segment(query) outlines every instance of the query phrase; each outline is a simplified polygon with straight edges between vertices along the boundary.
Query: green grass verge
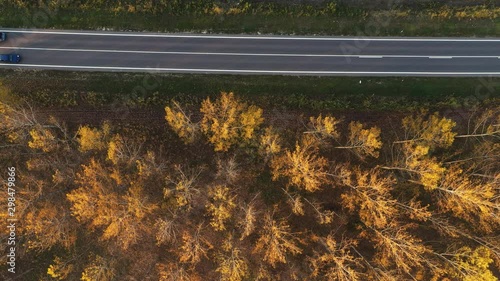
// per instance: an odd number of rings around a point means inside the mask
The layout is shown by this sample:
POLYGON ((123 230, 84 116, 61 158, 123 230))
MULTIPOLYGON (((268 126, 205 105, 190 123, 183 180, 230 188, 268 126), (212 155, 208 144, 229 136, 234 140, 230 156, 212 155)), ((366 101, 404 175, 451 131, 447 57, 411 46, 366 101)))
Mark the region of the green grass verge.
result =
POLYGON ((500 24, 500 17, 486 18, 471 18, 459 19, 455 17, 440 16, 432 18, 428 9, 422 12, 392 11, 342 11, 326 15, 306 15, 258 14, 216 15, 211 13, 191 15, 152 14, 144 13, 112 12, 98 9, 92 10, 84 10, 62 9, 54 11, 40 9, 32 10, 5 7, 0 15, 0 26, 15 28, 20 27, 39 28, 74 29, 88 29, 92 30, 105 28, 116 30, 178 32, 241 33, 285 34, 353 35, 379 36, 497 36, 500 24))
POLYGON ((187 104, 199 105, 202 99, 215 95, 223 91, 232 91, 248 100, 266 108, 272 108, 318 110, 409 110, 417 108, 434 108, 470 106, 474 104, 496 102, 500 101, 500 78, 485 79, 473 78, 419 78, 401 77, 397 78, 371 77, 318 77, 266 76, 200 75, 129 73, 34 71, 25 70, 21 71, 0 70, 0 80, 16 98, 21 98, 36 106, 47 107, 105 107, 119 103, 133 107, 159 108, 168 103, 172 98, 187 104))

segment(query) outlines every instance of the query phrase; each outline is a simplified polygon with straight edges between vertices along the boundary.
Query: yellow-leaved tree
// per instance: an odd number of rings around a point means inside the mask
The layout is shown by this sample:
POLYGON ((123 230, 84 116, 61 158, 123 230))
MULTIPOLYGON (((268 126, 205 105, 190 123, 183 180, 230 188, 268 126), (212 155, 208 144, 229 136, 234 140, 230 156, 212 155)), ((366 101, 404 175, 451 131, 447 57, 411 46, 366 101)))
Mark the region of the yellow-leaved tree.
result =
POLYGON ((264 131, 260 138, 259 148, 259 152, 262 157, 267 161, 277 154, 281 151, 281 147, 280 142, 281 142, 280 137, 276 131, 271 127, 267 127, 264 131))
POLYGON ((286 150, 283 155, 274 158, 271 163, 274 181, 282 177, 287 178, 290 185, 294 185, 307 191, 312 192, 320 189, 322 185, 328 182, 326 170, 327 164, 327 159, 319 155, 317 143, 314 138, 308 135, 304 135, 301 142, 296 144, 294 151, 286 150))
POLYGON ((106 149, 106 143, 110 133, 111 128, 109 123, 105 122, 100 129, 98 128, 92 128, 88 126, 82 126, 78 129, 77 134, 78 138, 77 141, 79 145, 79 150, 83 152, 94 150, 100 151, 106 149))
POLYGON ((324 118, 321 114, 317 117, 310 117, 308 126, 308 130, 303 133, 310 134, 314 136, 319 140, 326 141, 339 138, 340 135, 337 129, 337 126, 340 122, 340 120, 334 117, 330 116, 325 116, 324 118))
POLYGON ((178 102, 172 100, 172 106, 165 107, 166 116, 164 117, 170 126, 179 137, 187 144, 194 142, 199 132, 199 124, 192 122, 190 118, 185 111, 178 102))
POLYGON ((390 167, 381 167, 385 169, 399 170, 410 176, 409 180, 422 185, 426 190, 434 190, 446 172, 446 168, 433 157, 429 157, 429 146, 417 145, 410 143, 404 143, 394 166, 390 167))
POLYGON ((115 192, 118 188, 106 169, 98 162, 92 159, 88 165, 83 165, 83 171, 78 174, 77 183, 80 187, 67 194, 67 198, 72 205, 71 209, 72 213, 78 221, 89 224, 91 228, 103 228, 101 239, 106 240, 115 239, 119 246, 126 250, 131 245, 136 243, 141 235, 145 234, 145 217, 156 209, 156 206, 148 201, 143 191, 141 186, 131 183, 126 193, 122 194, 115 192))
POLYGON ((450 119, 444 117, 440 117, 438 112, 435 113, 428 116, 427 111, 421 111, 420 113, 406 117, 402 121, 402 125, 405 131, 405 139, 401 141, 397 141, 394 143, 399 143, 412 142, 422 146, 426 146, 432 149, 437 148, 447 148, 451 146, 456 135, 453 129, 455 127, 456 123, 450 119))
POLYGON ((412 270, 421 269, 425 261, 424 254, 429 250, 423 245, 421 240, 408 232, 409 229, 416 226, 413 224, 399 224, 394 219, 391 223, 380 229, 369 227, 367 228, 371 231, 362 233, 362 237, 370 237, 374 244, 376 251, 375 259, 376 263, 382 266, 388 270, 393 268, 401 273, 411 275, 412 270))
POLYGON ((490 250, 486 247, 480 246, 474 249, 466 246, 460 248, 452 255, 452 259, 447 263, 446 270, 447 275, 457 280, 468 281, 497 281, 498 279, 490 269, 490 265, 493 261, 490 250))
POLYGON ((219 98, 214 103, 209 98, 203 101, 200 111, 203 115, 201 126, 203 132, 208 138, 209 142, 213 144, 215 151, 228 151, 230 147, 242 140, 245 141, 253 138, 256 130, 263 122, 262 109, 250 104, 250 106, 236 98, 233 93, 227 93, 223 92, 219 98))
POLYGON ((476 226, 480 226, 489 232, 491 232, 500 227, 500 205, 498 199, 498 180, 486 178, 471 178, 455 165, 448 169, 448 173, 442 179, 434 190, 435 197, 440 211, 447 212, 453 216, 463 219, 476 226))
POLYGON ((236 196, 230 194, 230 189, 225 186, 217 185, 209 190, 210 202, 206 205, 207 210, 211 217, 210 225, 217 231, 221 231, 226 229, 226 222, 232 217, 232 213, 236 205, 235 200, 236 196))
POLYGON ((115 134, 111 139, 108 144, 107 155, 107 159, 113 162, 113 164, 117 165, 122 163, 129 164, 135 163, 135 161, 139 158, 141 150, 143 145, 143 141, 136 139, 123 136, 119 134, 115 134))
POLYGON ((335 148, 344 149, 349 149, 362 159, 366 156, 370 156, 378 158, 379 154, 378 150, 382 147, 382 143, 380 139, 380 135, 381 131, 378 127, 372 127, 368 129, 365 129, 363 124, 356 121, 354 121, 349 124, 349 134, 347 144, 344 146, 339 146, 335 148))
POLYGON ((311 277, 329 281, 352 281, 363 280, 359 270, 362 266, 361 259, 356 257, 352 254, 350 249, 358 243, 355 241, 344 239, 338 242, 332 235, 328 235, 326 238, 318 237, 312 237, 321 245, 320 250, 314 252, 313 256, 309 258, 312 270, 311 277))
POLYGON ((33 149, 37 149, 47 153, 56 150, 58 141, 54 133, 50 129, 39 126, 35 126, 34 128, 29 131, 30 137, 31 135, 31 140, 28 142, 28 146, 33 149))
POLYGON ((396 206, 396 200, 391 196, 390 192, 395 182, 394 179, 383 176, 380 171, 375 169, 364 171, 359 168, 342 166, 339 170, 338 176, 340 180, 341 185, 349 187, 348 191, 341 195, 343 204, 348 210, 357 212, 361 220, 365 224, 371 227, 382 228, 386 226, 398 213, 396 206))
POLYGON ((97 255, 98 256, 93 257, 91 262, 85 268, 82 274, 81 281, 109 281, 113 280, 116 276, 116 260, 112 258, 106 258, 106 259, 101 256, 97 255))
POLYGON ((287 254, 291 254, 294 255, 302 253, 302 249, 297 246, 299 240, 295 233, 291 232, 290 227, 285 220, 280 220, 278 221, 274 220, 271 214, 267 214, 265 217, 259 239, 258 239, 255 247, 255 251, 264 253, 263 260, 273 267, 275 267, 277 263, 287 263, 287 254))
POLYGON ((213 247, 208 240, 203 237, 203 225, 201 224, 196 227, 195 231, 190 232, 186 230, 183 232, 182 237, 183 242, 180 248, 179 255, 179 261, 182 263, 187 263, 193 266, 200 262, 203 257, 207 257, 207 252, 213 247))
POLYGON ((32 211, 27 213, 24 225, 24 234, 27 241, 28 249, 40 252, 48 250, 57 245, 63 246, 64 248, 69 249, 74 245, 77 239, 77 235, 75 227, 75 221, 66 210, 65 206, 56 205, 51 202, 45 202, 43 205, 39 206, 32 211))
POLYGON ((202 281, 202 279, 190 269, 185 268, 185 266, 174 263, 162 264, 164 263, 158 263, 157 268, 159 277, 159 281, 202 281))
MULTIPOLYGON (((23 141, 29 137, 29 131, 35 126, 40 124, 35 115, 31 107, 26 108, 19 106, 14 106, 0 101, 0 133, 5 134, 10 142, 18 142, 23 141)), ((0 90, 2 92, 3 87, 0 90)))
POLYGON ((200 174, 202 170, 199 168, 184 168, 179 165, 174 166, 177 173, 170 175, 166 178, 168 185, 164 188, 163 193, 165 199, 174 198, 178 207, 187 207, 189 210, 194 197, 200 193, 197 182, 200 174))
POLYGON ((234 245, 231 236, 225 240, 222 247, 223 251, 219 252, 217 256, 218 264, 216 271, 220 273, 221 276, 220 281, 238 281, 245 280, 249 273, 248 270, 248 263, 244 258, 240 249, 234 245))
POLYGON ((238 225, 240 228, 242 233, 241 234, 240 240, 242 240, 247 237, 255 231, 257 224, 257 220, 259 213, 258 209, 257 209, 255 201, 257 197, 254 197, 251 202, 242 206, 241 207, 242 213, 243 213, 242 217, 239 222, 238 225))
POLYGON ((74 265, 64 260, 58 256, 56 256, 53 261, 53 262, 49 267, 47 270, 47 274, 51 277, 58 280, 66 280, 71 273, 72 273, 74 269, 74 265))

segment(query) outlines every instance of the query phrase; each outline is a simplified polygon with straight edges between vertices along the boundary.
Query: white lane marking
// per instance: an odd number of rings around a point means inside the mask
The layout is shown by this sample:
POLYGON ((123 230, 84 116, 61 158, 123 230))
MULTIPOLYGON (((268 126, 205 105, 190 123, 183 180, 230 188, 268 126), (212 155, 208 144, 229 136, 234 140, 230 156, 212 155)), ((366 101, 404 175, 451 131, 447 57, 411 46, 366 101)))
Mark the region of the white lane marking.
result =
POLYGON ((450 56, 430 56, 427 58, 432 59, 451 59, 454 57, 450 56))
POLYGON ((54 65, 21 64, 2 64, 0 66, 13 67, 51 68, 70 69, 88 69, 111 70, 124 70, 147 71, 181 72, 215 73, 237 73, 260 74, 376 74, 399 75, 491 75, 500 76, 500 72, 393 72, 387 71, 389 72, 380 71, 382 72, 372 71, 318 71, 282 70, 256 70, 234 69, 213 69, 179 68, 171 68, 131 67, 96 66, 54 65))
POLYGON ((72 52, 89 52, 112 53, 125 53, 148 54, 161 54, 184 55, 208 55, 231 56, 265 56, 288 57, 345 57, 368 58, 497 58, 497 56, 452 56, 454 57, 415 55, 345 55, 323 54, 300 54, 292 53, 288 54, 280 53, 240 53, 218 52, 191 52, 169 51, 152 51, 130 50, 110 50, 88 49, 75 49, 53 48, 20 47, 0 47, 0 49, 25 50, 51 51, 72 52))
POLYGON ((383 58, 383 56, 377 55, 362 55, 357 57, 361 58, 383 58))
POLYGON ((133 37, 149 37, 172 38, 189 38, 212 39, 239 39, 272 40, 306 40, 329 41, 357 41, 361 40, 366 41, 406 41, 451 42, 500 42, 500 38, 391 38, 369 37, 304 37, 282 36, 257 36, 225 35, 180 34, 138 33, 118 33, 96 32, 82 32, 60 31, 25 30, 9 29, 4 29, 0 31, 16 33, 51 34, 66 35, 98 36, 110 36, 133 37))

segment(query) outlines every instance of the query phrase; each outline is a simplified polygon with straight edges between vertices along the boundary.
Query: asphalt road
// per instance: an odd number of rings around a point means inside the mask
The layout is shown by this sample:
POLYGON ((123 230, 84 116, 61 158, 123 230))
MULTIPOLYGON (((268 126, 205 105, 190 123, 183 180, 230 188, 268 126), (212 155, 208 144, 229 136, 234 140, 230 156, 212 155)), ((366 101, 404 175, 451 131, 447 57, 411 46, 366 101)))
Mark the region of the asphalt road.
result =
POLYGON ((343 37, 297 37, 275 36, 211 35, 102 32, 87 32, 44 30, 3 30, 9 32, 7 41, 0 43, 0 53, 20 53, 23 61, 17 65, 1 64, 0 67, 100 71, 158 72, 183 73, 279 74, 294 75, 399 76, 500 76, 500 38, 479 39, 457 38, 403 38, 371 37, 365 38, 343 37))

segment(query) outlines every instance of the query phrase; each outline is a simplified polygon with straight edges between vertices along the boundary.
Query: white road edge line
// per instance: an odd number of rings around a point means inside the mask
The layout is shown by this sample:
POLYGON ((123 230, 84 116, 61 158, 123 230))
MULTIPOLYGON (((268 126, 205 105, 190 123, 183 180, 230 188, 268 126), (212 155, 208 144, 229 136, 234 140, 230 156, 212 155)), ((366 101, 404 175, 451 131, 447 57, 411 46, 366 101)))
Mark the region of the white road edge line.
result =
POLYGON ((500 72, 393 72, 361 71, 304 71, 286 70, 282 71, 278 70, 259 70, 225 69, 199 69, 177 68, 160 68, 162 67, 154 68, 148 67, 144 68, 136 67, 123 67, 101 66, 81 66, 59 65, 47 65, 25 64, 5 64, 0 66, 15 67, 52 68, 63 68, 86 69, 117 70, 134 70, 151 71, 180 72, 221 73, 252 73, 285 74, 380 74, 403 75, 500 75, 500 72))
POLYGON ((126 53, 161 54, 184 55, 208 55, 231 56, 254 56, 299 57, 345 57, 368 58, 500 58, 496 56, 461 56, 445 57, 439 56, 417 55, 345 55, 323 54, 300 54, 292 53, 288 54, 280 53, 271 54, 267 53, 239 53, 217 52, 188 52, 166 51, 151 51, 129 50, 110 50, 88 49, 74 49, 52 48, 21 47, 20 47, 0 47, 0 49, 27 50, 50 51, 73 52, 91 52, 114 53, 126 53))
POLYGON ((378 59, 383 58, 383 56, 375 55, 362 55, 358 57, 361 58, 374 58, 378 59))
POLYGON ((226 35, 206 35, 202 34, 198 35, 194 34, 163 34, 141 33, 117 33, 95 32, 81 32, 59 31, 20 30, 10 29, 3 29, 2 31, 14 33, 52 34, 65 35, 99 36, 111 36, 134 37, 186 38, 215 39, 235 39, 270 40, 306 40, 329 41, 406 41, 451 42, 500 42, 500 39, 483 38, 383 38, 361 37, 302 37, 280 36, 268 36, 264 35, 260 36, 246 36, 236 35, 232 36, 226 35))

